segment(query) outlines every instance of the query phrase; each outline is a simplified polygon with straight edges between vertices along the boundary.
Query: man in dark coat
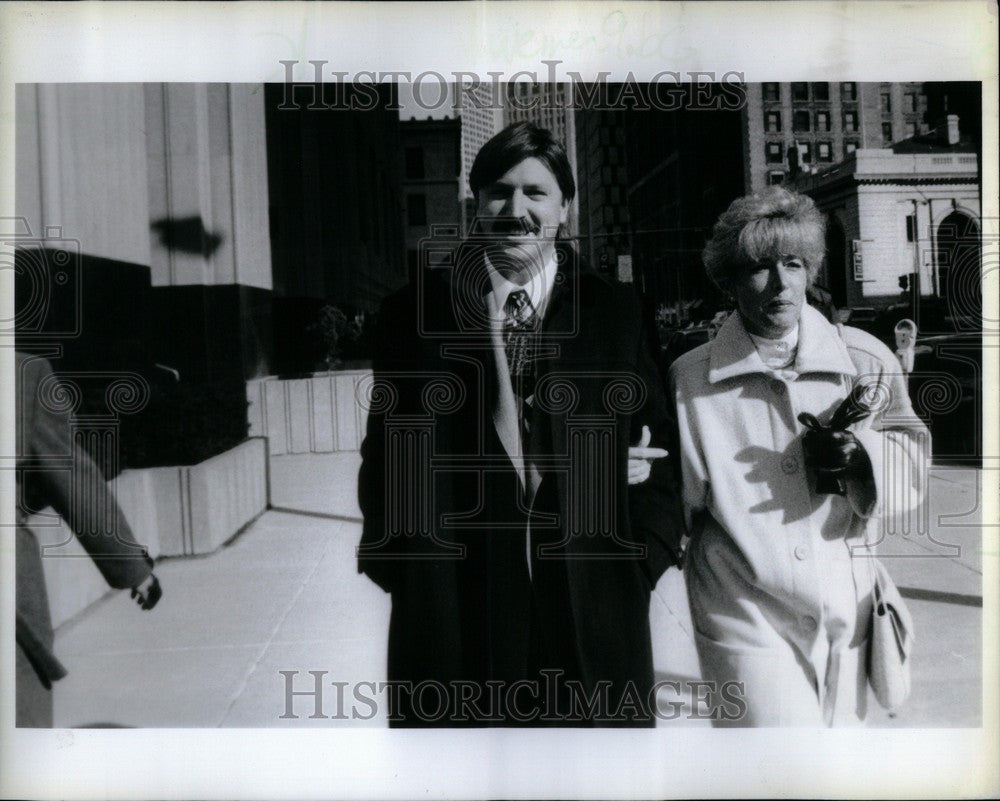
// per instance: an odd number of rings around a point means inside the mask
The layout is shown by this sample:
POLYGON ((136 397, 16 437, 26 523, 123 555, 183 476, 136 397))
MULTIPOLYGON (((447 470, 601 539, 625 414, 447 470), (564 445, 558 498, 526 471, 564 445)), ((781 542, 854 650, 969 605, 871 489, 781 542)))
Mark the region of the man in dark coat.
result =
POLYGON ((451 259, 450 269, 420 272, 418 282, 387 298, 381 311, 359 488, 364 525, 358 568, 393 596, 388 657, 390 724, 410 726, 515 725, 652 725, 653 674, 648 612, 650 593, 664 569, 677 561, 682 515, 665 447, 670 429, 666 402, 637 300, 630 289, 590 272, 571 248, 555 240, 576 190, 565 151, 549 132, 526 122, 505 128, 481 149, 469 177, 480 215, 471 237, 462 244, 428 243, 451 259))
POLYGON ((17 351, 15 362, 17 472, 16 589, 16 726, 51 727, 53 722, 51 683, 65 676, 66 670, 53 652, 53 634, 39 542, 25 521, 30 514, 51 506, 69 526, 108 582, 113 588, 132 588, 132 596, 142 609, 151 609, 161 597, 161 589, 152 569, 153 563, 144 549, 137 543, 100 470, 74 438, 66 401, 72 398, 72 390, 59 383, 45 359, 17 351))

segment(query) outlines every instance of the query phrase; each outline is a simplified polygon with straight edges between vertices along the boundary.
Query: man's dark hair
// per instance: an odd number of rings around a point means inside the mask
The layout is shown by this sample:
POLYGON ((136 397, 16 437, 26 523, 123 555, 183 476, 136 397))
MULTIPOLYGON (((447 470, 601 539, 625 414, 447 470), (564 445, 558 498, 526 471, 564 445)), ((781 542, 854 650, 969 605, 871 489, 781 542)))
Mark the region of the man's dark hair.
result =
POLYGON ((564 199, 570 201, 575 197, 576 189, 571 167, 564 147, 553 135, 551 131, 530 122, 516 122, 506 127, 490 139, 480 150, 475 159, 469 177, 470 187, 476 196, 482 188, 494 182, 515 166, 526 159, 534 157, 546 165, 556 179, 564 199))

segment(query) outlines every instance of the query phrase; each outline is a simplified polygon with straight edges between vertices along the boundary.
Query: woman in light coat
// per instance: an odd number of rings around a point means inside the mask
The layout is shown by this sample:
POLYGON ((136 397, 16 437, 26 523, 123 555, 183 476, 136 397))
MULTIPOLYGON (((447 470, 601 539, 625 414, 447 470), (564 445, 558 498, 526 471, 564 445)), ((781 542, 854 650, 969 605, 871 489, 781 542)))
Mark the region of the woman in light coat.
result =
POLYGON ((671 367, 671 385, 677 406, 684 503, 692 537, 684 566, 702 673, 724 697, 739 691, 745 704, 720 706, 720 724, 741 726, 846 725, 863 721, 868 703, 866 657, 874 566, 868 547, 884 533, 883 522, 922 501, 930 452, 929 434, 912 409, 900 365, 887 346, 861 330, 833 325, 804 301, 824 256, 824 220, 810 198, 777 187, 735 201, 719 219, 703 255, 708 276, 735 300, 736 309, 712 341, 680 357, 671 367), (825 424, 858 384, 864 387, 868 416, 843 431, 819 430, 811 433, 797 419, 805 411, 825 424), (832 494, 817 490, 817 476, 836 490, 832 494))

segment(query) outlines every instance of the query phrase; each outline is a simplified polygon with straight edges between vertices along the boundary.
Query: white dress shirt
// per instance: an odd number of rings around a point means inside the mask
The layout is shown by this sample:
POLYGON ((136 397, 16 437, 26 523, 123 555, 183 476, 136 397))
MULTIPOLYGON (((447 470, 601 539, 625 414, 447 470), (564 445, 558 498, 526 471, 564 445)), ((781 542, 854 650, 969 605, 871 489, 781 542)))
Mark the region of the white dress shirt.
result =
POLYGON ((544 316, 547 303, 554 285, 557 268, 554 252, 541 271, 533 270, 530 280, 524 285, 517 284, 507 279, 494 268, 487 255, 485 262, 492 287, 494 307, 499 313, 502 321, 507 299, 511 292, 522 289, 527 293, 533 314, 544 316))

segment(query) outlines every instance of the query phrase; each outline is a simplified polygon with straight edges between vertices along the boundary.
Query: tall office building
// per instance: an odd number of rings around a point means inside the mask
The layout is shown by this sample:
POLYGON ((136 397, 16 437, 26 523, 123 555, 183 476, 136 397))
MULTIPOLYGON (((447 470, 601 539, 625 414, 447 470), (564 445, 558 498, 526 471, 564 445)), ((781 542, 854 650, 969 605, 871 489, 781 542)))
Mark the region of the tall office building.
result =
POLYGON ((400 126, 404 153, 402 183, 405 198, 404 230, 409 280, 414 281, 420 265, 421 246, 429 235, 444 229, 454 229, 456 236, 461 218, 459 191, 460 169, 460 120, 453 118, 444 119, 404 120, 400 126))
POLYGON ((785 82, 747 84, 747 101, 743 116, 745 181, 746 192, 752 192, 803 173, 807 174, 844 159, 856 150, 888 147, 893 143, 927 133, 930 127, 927 120, 928 100, 923 83, 785 82))
POLYGON ((380 84, 377 108, 369 110, 309 108, 312 85, 295 86, 302 95, 294 107, 282 106, 285 90, 282 84, 267 84, 265 88, 265 108, 267 181, 262 183, 269 199, 270 245, 273 281, 274 360, 279 372, 307 371, 323 355, 316 350, 323 342, 308 328, 319 320, 322 307, 330 303, 348 311, 376 311, 383 297, 406 282, 402 178, 403 143, 393 84, 380 84))
POLYGON ((596 87, 601 103, 580 104, 575 110, 574 117, 578 190, 578 241, 580 251, 598 271, 624 281, 632 281, 630 220, 628 202, 628 180, 626 152, 626 110, 610 108, 607 102, 607 85, 596 87))
MULTIPOLYGON (((696 90, 687 86, 688 100, 679 110, 667 111, 653 109, 628 112, 624 114, 628 185, 627 194, 632 242, 632 262, 636 284, 644 295, 676 312, 675 322, 706 318, 722 299, 706 276, 700 254, 720 213, 742 192, 744 170, 741 161, 741 112, 736 110, 703 111, 690 95, 696 90)), ((711 101, 723 99, 718 85, 706 90, 711 101)))

